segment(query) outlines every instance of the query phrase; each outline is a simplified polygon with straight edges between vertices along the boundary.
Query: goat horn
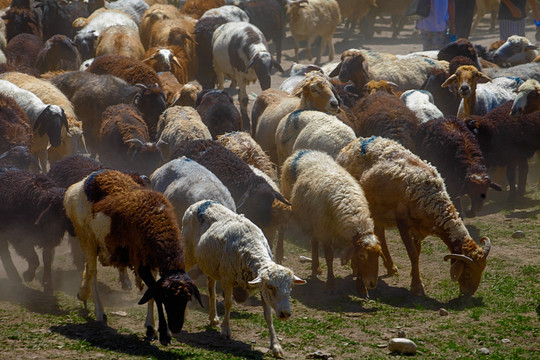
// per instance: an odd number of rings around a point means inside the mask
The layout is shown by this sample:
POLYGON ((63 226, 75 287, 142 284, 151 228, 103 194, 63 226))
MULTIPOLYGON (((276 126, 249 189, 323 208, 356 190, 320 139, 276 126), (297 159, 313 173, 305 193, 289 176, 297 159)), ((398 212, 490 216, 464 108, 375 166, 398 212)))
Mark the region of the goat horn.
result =
POLYGON ((0 155, 0 160, 4 158, 8 155, 9 151, 9 150, 5 152, 0 155))
POLYGON ((146 90, 147 88, 147 86, 143 84, 139 83, 135 84, 135 86, 146 90))
POLYGON ((157 53, 154 53, 153 55, 145 59, 144 59, 140 61, 145 62, 155 59, 157 55, 157 53))
POLYGON ((175 56, 173 56, 172 59, 173 63, 174 63, 182 70, 183 70, 183 66, 180 63, 177 57, 175 56))
POLYGON ((140 139, 134 138, 130 139, 129 139, 124 142, 129 143, 136 143, 142 145, 140 146, 145 146, 145 142, 144 144, 140 139))
POLYGON ((469 257, 461 254, 449 254, 444 256, 444 261, 447 261, 448 259, 452 259, 464 261, 466 263, 473 265, 475 264, 473 260, 469 257))
POLYGON ((491 247, 491 242, 489 238, 487 237, 482 237, 479 242, 484 244, 484 256, 486 259, 490 251, 491 247))
POLYGON ((387 80, 387 84, 395 88, 399 88, 399 87, 396 83, 388 81, 387 80))

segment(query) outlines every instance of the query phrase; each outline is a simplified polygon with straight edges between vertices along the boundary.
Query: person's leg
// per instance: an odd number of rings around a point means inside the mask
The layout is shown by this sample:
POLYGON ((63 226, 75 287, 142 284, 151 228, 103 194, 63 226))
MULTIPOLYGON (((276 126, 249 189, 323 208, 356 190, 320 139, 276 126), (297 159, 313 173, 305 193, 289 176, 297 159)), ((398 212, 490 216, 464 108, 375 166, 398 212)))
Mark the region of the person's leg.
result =
POLYGON ((499 20, 499 26, 500 40, 504 40, 504 41, 509 37, 516 34, 518 30, 517 22, 516 21, 508 20, 499 20))
POLYGON ((470 34, 472 21, 474 14, 476 0, 455 0, 455 18, 456 38, 468 38, 470 34))

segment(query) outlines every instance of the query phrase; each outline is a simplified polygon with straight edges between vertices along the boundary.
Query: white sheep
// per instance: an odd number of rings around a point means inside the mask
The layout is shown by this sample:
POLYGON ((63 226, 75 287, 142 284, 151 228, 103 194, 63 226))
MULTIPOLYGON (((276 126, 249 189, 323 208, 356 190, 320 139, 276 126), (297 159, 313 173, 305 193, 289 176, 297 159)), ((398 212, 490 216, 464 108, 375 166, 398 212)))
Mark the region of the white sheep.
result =
POLYGON ((367 296, 367 289, 372 289, 377 285, 378 267, 378 259, 382 254, 381 247, 377 238, 374 234, 374 226, 363 190, 354 178, 327 154, 318 151, 300 150, 291 155, 283 164, 281 180, 283 193, 292 203, 293 218, 311 240, 312 262, 312 277, 316 277, 319 266, 319 243, 323 246, 327 267, 327 275, 326 288, 331 291, 335 290, 335 280, 333 272, 333 259, 335 250, 343 250, 342 263, 346 263, 351 256, 354 275, 358 276, 356 282, 357 290, 361 296, 367 296))
POLYGON ((407 107, 413 111, 418 119, 420 124, 428 121, 432 119, 440 118, 444 116, 442 112, 437 107, 434 103, 434 100, 432 95, 429 91, 425 90, 408 90, 404 91, 400 97, 407 107))
POLYGON ((345 124, 336 117, 319 111, 307 110, 297 110, 282 118, 276 130, 275 139, 277 152, 278 164, 282 164, 295 150, 304 149, 310 149, 325 152, 335 158, 341 149, 356 138, 354 131, 351 127, 345 124))
POLYGON ((336 160, 341 165, 358 181, 364 190, 375 225, 376 233, 381 243, 385 268, 390 275, 398 272, 390 255, 384 233, 384 227, 397 226, 411 262, 411 292, 416 295, 425 295, 424 289, 419 270, 419 257, 423 238, 429 235, 435 235, 441 238, 451 252, 444 260, 452 259, 450 272, 452 280, 459 281, 460 291, 467 295, 473 295, 478 288, 491 246, 490 239, 485 237, 480 240, 486 243, 484 250, 473 240, 455 208, 447 192, 442 178, 435 168, 415 155, 395 141, 380 137, 358 138, 342 149, 336 160))
POLYGON ((288 93, 288 94, 292 94, 298 85, 305 79, 305 75, 309 72, 314 71, 318 71, 325 74, 323 71, 323 68, 313 64, 304 65, 296 63, 294 63, 291 68, 289 75, 289 77, 284 80, 280 85, 279 89, 284 91, 288 93))
POLYGON ((216 310, 216 299, 215 282, 220 281, 224 294, 225 313, 221 329, 222 337, 231 338, 231 331, 229 323, 233 297, 238 302, 243 302, 256 288, 260 290, 264 315, 270 334, 270 348, 274 356, 283 357, 283 350, 273 327, 272 314, 273 308, 277 317, 282 320, 288 319, 291 314, 289 299, 293 284, 298 285, 307 283, 294 275, 293 271, 274 262, 267 242, 261 230, 246 218, 213 201, 200 201, 189 207, 182 221, 182 235, 185 251, 185 261, 187 271, 196 264, 207 276, 209 299, 209 317, 210 325, 217 325, 219 321, 216 310))
POLYGON ((5 95, 14 99, 25 112, 30 120, 34 133, 31 152, 36 155, 39 160, 42 170, 46 172, 48 159, 47 150, 49 145, 56 147, 61 144, 61 133, 63 128, 68 129, 68 125, 66 115, 63 109, 57 105, 50 105, 46 104, 30 91, 21 88, 9 81, 5 80, 0 80, 0 93, 5 95))
POLYGON ((505 43, 498 48, 494 53, 493 57, 496 64, 509 64, 512 66, 531 62, 539 55, 538 47, 530 42, 525 36, 513 35, 507 38, 505 43))

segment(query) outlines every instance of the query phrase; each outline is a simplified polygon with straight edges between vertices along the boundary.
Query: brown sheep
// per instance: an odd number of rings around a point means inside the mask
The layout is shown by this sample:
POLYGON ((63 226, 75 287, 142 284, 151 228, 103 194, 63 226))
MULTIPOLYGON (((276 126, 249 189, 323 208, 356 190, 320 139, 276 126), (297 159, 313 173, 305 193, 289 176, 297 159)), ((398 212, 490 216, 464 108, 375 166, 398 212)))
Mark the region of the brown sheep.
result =
POLYGON ((187 0, 184 4, 180 10, 181 13, 192 17, 192 18, 199 19, 207 10, 220 7, 226 5, 226 0, 187 0))
POLYGON ((99 35, 96 41, 95 57, 108 54, 112 54, 124 56, 130 58, 139 60, 143 58, 145 50, 139 38, 139 32, 131 27, 123 25, 115 25, 105 28, 99 35))
POLYGON ((81 64, 81 56, 77 47, 73 41, 64 35, 55 34, 45 42, 44 46, 37 56, 35 67, 42 73, 50 71, 65 70, 67 71, 78 70, 81 64))

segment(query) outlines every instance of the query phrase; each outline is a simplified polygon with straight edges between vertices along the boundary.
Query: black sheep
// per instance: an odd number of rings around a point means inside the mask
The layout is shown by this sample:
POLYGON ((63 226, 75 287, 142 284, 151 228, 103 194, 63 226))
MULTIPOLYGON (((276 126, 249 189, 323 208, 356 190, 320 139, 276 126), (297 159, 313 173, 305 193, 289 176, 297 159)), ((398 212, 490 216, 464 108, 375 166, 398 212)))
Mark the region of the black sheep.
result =
POLYGON ((235 131, 240 131, 242 127, 242 119, 240 113, 234 104, 232 97, 222 90, 202 90, 197 96, 195 107, 203 122, 208 128, 214 140, 220 135, 235 131))

